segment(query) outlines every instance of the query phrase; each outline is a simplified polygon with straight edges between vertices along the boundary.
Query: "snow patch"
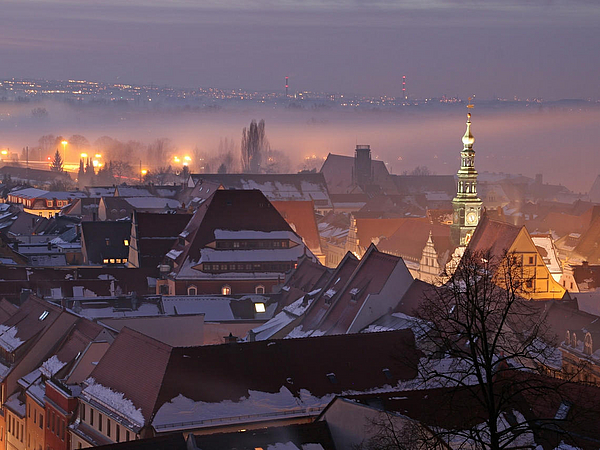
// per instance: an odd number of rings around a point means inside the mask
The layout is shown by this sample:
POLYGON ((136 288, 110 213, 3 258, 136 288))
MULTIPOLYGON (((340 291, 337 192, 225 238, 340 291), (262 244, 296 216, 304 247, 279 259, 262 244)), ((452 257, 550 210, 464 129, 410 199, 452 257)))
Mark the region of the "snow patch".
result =
POLYGON ((59 360, 59 359, 55 354, 51 357, 42 364, 40 368, 40 372, 46 376, 46 377, 51 378, 67 364, 59 360))
POLYGON ((0 325, 0 346, 10 352, 14 351, 18 347, 23 344, 24 341, 16 337, 18 331, 16 327, 8 327, 4 325, 0 325))
POLYGON ((86 381, 87 385, 83 392, 86 395, 93 398, 109 408, 122 415, 139 427, 143 427, 144 423, 144 418, 140 408, 136 408, 132 401, 126 398, 123 393, 117 392, 96 382, 95 379, 90 377, 86 381))

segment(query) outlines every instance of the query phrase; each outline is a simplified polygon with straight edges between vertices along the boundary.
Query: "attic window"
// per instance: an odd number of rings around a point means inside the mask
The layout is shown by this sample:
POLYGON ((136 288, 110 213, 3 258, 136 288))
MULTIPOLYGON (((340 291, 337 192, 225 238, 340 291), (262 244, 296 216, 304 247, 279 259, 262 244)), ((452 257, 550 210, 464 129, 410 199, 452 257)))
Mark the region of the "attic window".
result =
POLYGON ((256 302, 258 303, 254 303, 255 312, 258 313, 265 313, 266 311, 265 303, 261 302, 256 302))
POLYGON ((333 384, 337 384, 337 379, 335 373, 329 373, 326 375, 329 381, 333 384))
POLYGON ((129 240, 127 239, 126 238, 123 242, 125 246, 129 246, 129 240))
POLYGON ((39 317, 39 320, 42 321, 49 315, 49 311, 45 310, 39 317))

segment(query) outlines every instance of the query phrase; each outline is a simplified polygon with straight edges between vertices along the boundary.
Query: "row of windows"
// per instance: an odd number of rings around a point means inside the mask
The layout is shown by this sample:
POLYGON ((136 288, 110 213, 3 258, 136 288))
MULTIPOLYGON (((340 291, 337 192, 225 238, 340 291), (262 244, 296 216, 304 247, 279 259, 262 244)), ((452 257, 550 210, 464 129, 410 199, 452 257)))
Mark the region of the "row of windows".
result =
POLYGON ((15 416, 9 414, 7 417, 7 429, 8 433, 21 442, 23 442, 24 429, 24 425, 15 420, 15 416))
MULTIPOLYGON (((107 417, 104 417, 102 413, 96 411, 92 408, 82 403, 80 411, 80 420, 85 423, 88 423, 92 428, 96 422, 98 431, 103 432, 108 438, 113 438, 113 431, 114 433, 114 439, 116 443, 121 442, 121 426, 107 417), (88 421, 85 421, 87 417, 88 421)), ((131 437, 129 430, 125 429, 124 437, 124 441, 129 441, 131 437)))
POLYGON ((28 418, 32 418, 33 415, 33 423, 38 425, 40 429, 44 429, 43 428, 44 417, 42 413, 38 415, 37 411, 34 409, 32 414, 31 402, 27 404, 28 412, 28 418), (38 422, 38 417, 39 417, 39 421, 38 422))
MULTIPOLYGON (((232 291, 231 286, 227 285, 223 285, 221 288, 221 294, 224 295, 231 295, 232 291)), ((187 287, 187 294, 190 295, 196 295, 198 294, 198 290, 196 286, 192 285, 187 287)), ((258 294, 264 294, 265 292, 265 286, 261 285, 257 285, 256 287, 255 285, 255 293, 258 294)))
POLYGON ((127 263, 128 259, 126 258, 113 258, 107 259, 109 258, 104 258, 103 260, 103 264, 123 264, 127 263))
MULTIPOLYGON (((106 246, 110 246, 111 244, 111 239, 109 238, 105 238, 105 242, 106 246)), ((129 246, 129 239, 124 239, 123 241, 123 245, 125 246, 129 246)))
POLYGON ((289 248, 289 240, 246 240, 242 241, 226 240, 221 240, 216 242, 216 249, 223 249, 266 249, 289 248))
POLYGON ((56 414, 54 410, 46 409, 46 425, 48 430, 49 430, 62 440, 65 441, 65 421, 57 414, 56 414))
POLYGON ((286 272, 294 267, 294 263, 286 262, 260 262, 262 263, 255 262, 253 263, 203 263, 201 270, 205 272, 281 272, 286 272))

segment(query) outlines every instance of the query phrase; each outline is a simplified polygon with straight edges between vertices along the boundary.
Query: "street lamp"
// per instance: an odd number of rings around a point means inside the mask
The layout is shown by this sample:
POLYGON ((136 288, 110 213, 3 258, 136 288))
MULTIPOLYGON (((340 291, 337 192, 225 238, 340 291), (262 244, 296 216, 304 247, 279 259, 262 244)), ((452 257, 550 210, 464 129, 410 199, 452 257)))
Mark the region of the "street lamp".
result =
POLYGON ((67 160, 66 155, 66 147, 68 143, 68 141, 64 140, 62 140, 61 143, 63 146, 63 159, 64 159, 63 163, 66 164, 67 160))

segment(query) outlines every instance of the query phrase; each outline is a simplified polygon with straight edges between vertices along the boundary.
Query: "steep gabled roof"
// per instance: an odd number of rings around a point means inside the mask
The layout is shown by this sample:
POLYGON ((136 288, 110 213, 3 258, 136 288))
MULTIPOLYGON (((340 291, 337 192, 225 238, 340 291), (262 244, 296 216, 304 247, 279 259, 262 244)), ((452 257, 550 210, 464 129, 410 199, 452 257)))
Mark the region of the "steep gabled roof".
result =
POLYGON ((318 173, 298 173, 296 174, 191 174, 193 180, 206 180, 221 185, 226 189, 247 190, 259 190, 271 201, 301 200, 308 201, 314 201, 317 206, 331 207, 327 185, 322 174, 318 173))
POLYGON ((290 275, 286 278, 285 283, 280 292, 281 296, 278 307, 278 311, 297 300, 305 294, 323 287, 328 281, 333 270, 326 267, 317 262, 314 262, 308 258, 302 258, 299 262, 297 268, 292 271, 290 275))
POLYGON ((585 231, 579 240, 573 252, 584 260, 591 264, 596 264, 600 263, 600 217, 596 217, 592 222, 588 229, 585 231))
POLYGON ((344 286, 351 277, 360 262, 354 255, 348 252, 344 257, 321 290, 308 310, 300 325, 303 330, 315 330, 328 310, 330 305, 340 293, 344 286))
MULTIPOLYGON (((323 318, 317 326, 318 330, 327 334, 334 334, 347 333, 370 295, 379 294, 390 279, 393 272, 399 267, 404 268, 403 275, 413 281, 402 259, 398 257, 379 252, 375 246, 371 245, 349 279, 334 298, 323 318)), ((398 275, 398 280, 393 281, 401 281, 398 275)))
POLYGON ((133 330, 124 327, 91 374, 96 383, 123 394, 135 407, 140 409, 145 421, 149 421, 156 408, 157 399, 162 386, 165 372, 167 368, 172 347, 133 330))
POLYGON ((131 234, 131 222, 127 221, 98 221, 94 222, 82 222, 82 238, 87 259, 90 264, 102 264, 104 259, 128 258, 129 252, 129 248, 124 243, 125 240, 129 241, 131 234))
POLYGON ((60 308, 31 294, 18 310, 13 315, 0 325, 0 346, 10 353, 16 350, 24 344, 38 336, 44 330, 50 327, 62 312, 60 308))
POLYGON ((478 225, 468 245, 469 250, 473 253, 491 251, 491 256, 500 257, 508 251, 523 227, 514 226, 507 223, 493 220, 484 215, 478 225))
POLYGON ((296 410, 308 407, 323 408, 335 394, 347 391, 362 391, 395 385, 401 380, 413 379, 416 375, 416 364, 419 354, 415 347, 413 334, 409 329, 386 333, 357 334, 205 346, 173 349, 158 397, 153 425, 160 431, 179 425, 183 418, 200 426, 203 420, 216 418, 229 419, 246 414, 259 414, 296 410))
POLYGON ((138 249, 140 267, 156 268, 164 256, 173 246, 176 242, 180 234, 192 218, 192 214, 166 214, 134 212, 133 222, 136 227, 136 234, 138 249))
POLYGON ((321 253, 321 244, 314 211, 314 205, 313 201, 272 201, 273 205, 282 216, 300 237, 302 237, 307 246, 314 252, 321 253))
POLYGON ((389 253, 400 256, 406 259, 418 262, 421 258, 424 248, 431 232, 435 248, 439 255, 451 250, 450 234, 450 227, 445 225, 437 224, 432 224, 428 218, 407 218, 401 223, 399 227, 389 238, 379 241, 377 247, 383 252, 389 253))
POLYGON ((292 229, 264 195, 258 190, 218 190, 198 208, 182 233, 185 237, 185 243, 176 243, 172 250, 179 253, 175 261, 180 267, 185 260, 198 261, 200 257, 200 251, 209 243, 215 240, 215 230, 244 231, 258 231, 263 232, 284 231, 293 233, 292 229))

